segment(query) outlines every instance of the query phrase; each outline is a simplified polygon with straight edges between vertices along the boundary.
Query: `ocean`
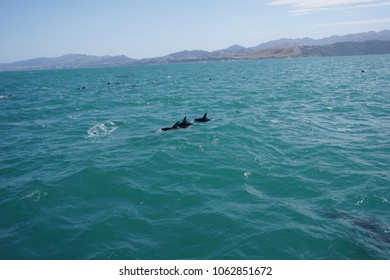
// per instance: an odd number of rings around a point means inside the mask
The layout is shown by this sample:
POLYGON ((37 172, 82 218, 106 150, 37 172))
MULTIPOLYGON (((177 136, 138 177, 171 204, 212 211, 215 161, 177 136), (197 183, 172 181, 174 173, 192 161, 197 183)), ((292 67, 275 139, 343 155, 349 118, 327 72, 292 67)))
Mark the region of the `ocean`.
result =
POLYGON ((0 259, 130 259, 188 259, 215 260, 242 259, 299 260, 390 259, 390 55, 337 57, 178 64, 0 73, 0 259), (192 124, 189 128, 161 131, 162 127, 170 127, 187 116, 187 120, 201 117, 207 112, 212 121, 192 124))

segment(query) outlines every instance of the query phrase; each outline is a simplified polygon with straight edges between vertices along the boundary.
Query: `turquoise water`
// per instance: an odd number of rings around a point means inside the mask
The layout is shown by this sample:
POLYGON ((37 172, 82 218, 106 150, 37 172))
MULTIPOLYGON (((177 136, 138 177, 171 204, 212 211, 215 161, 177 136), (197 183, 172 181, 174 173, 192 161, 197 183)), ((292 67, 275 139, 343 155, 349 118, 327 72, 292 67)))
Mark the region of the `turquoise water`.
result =
POLYGON ((137 66, 133 67, 0 73, 0 259, 390 259, 390 56, 369 56, 249 61, 191 64, 137 66), (171 126, 185 116, 189 119, 200 117, 206 112, 213 120, 206 123, 196 123, 189 128, 162 132, 159 128, 171 126))

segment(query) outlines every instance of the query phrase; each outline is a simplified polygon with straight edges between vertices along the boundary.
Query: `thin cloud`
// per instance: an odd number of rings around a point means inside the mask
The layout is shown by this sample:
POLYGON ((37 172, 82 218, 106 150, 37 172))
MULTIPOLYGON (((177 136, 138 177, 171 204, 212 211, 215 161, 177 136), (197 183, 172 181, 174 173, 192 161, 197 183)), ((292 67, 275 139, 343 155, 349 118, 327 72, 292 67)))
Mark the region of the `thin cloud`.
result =
POLYGON ((328 10, 333 10, 337 9, 341 10, 344 9, 348 9, 367 8, 372 7, 385 6, 390 5, 390 2, 386 0, 270 0, 269 5, 276 6, 286 6, 290 8, 290 13, 294 15, 303 15, 316 12, 328 10))
POLYGON ((332 26, 349 25, 367 24, 383 23, 386 22, 390 22, 390 18, 384 18, 380 19, 366 20, 354 21, 336 22, 330 23, 318 24, 315 26, 332 26))
POLYGON ((255 35, 261 35, 272 34, 276 32, 277 31, 272 30, 262 31, 254 30, 250 30, 252 31, 248 31, 248 34, 255 35))

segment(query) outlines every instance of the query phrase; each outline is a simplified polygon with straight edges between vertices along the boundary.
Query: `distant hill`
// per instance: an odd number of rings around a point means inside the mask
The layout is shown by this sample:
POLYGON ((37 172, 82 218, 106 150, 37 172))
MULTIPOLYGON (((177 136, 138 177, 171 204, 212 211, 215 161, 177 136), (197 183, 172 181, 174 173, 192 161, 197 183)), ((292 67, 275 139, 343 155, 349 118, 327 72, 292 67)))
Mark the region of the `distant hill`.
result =
POLYGON ((368 55, 377 54, 390 54, 390 41, 382 41, 372 40, 374 41, 358 42, 342 42, 329 45, 319 46, 314 45, 312 46, 304 46, 281 48, 269 48, 242 54, 235 57, 235 59, 252 59, 287 58, 313 57, 334 56, 368 55))
POLYGON ((282 48, 302 46, 318 46, 329 45, 342 42, 361 42, 377 40, 382 41, 390 41, 390 30, 382 30, 384 31, 376 32, 373 31, 361 33, 351 34, 340 36, 335 36, 337 35, 316 40, 311 38, 295 39, 283 39, 271 41, 247 49, 254 51, 273 48, 282 48))
POLYGON ((373 41, 359 42, 346 42, 336 43, 331 45, 321 46, 306 46, 300 47, 300 51, 303 57, 310 56, 341 56, 360 55, 383 54, 390 54, 390 41, 385 41, 371 40, 373 41))
POLYGON ((311 38, 293 39, 283 39, 267 42, 254 47, 246 48, 239 45, 233 45, 225 49, 210 52, 202 50, 187 50, 174 53, 160 57, 140 59, 132 59, 123 55, 119 56, 98 56, 78 54, 69 54, 54 58, 39 58, 0 65, 0 71, 36 70, 49 69, 84 68, 134 65, 147 64, 157 64, 230 60, 277 58, 313 57, 328 56, 355 55, 384 54, 390 54, 390 30, 384 30, 379 32, 369 32, 352 34, 341 36, 333 36, 316 40, 311 38))
POLYGON ((133 63, 135 60, 122 55, 123 56, 98 56, 79 54, 67 54, 60 57, 54 58, 37 58, 29 60, 21 61, 16 62, 8 64, 0 64, 0 70, 5 71, 10 70, 14 71, 21 70, 31 70, 54 69, 79 68, 104 67, 126 65, 133 63))
POLYGON ((325 56, 369 55, 376 54, 390 54, 390 40, 388 41, 370 40, 372 41, 358 42, 340 42, 329 45, 311 45, 280 47, 275 47, 255 50, 257 49, 228 49, 211 52, 199 51, 188 51, 172 54, 162 57, 141 60, 137 63, 148 64, 156 64, 194 62, 213 61, 236 60, 261 59, 280 58, 318 57, 325 56))

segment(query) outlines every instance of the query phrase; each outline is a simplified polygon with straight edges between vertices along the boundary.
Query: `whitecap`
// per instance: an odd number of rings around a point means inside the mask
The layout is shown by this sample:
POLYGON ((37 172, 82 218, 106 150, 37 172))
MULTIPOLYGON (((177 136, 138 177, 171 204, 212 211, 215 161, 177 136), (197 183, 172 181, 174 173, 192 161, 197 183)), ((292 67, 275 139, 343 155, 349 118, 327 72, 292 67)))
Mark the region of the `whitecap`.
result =
POLYGON ((47 192, 36 189, 27 194, 23 197, 20 199, 30 199, 36 202, 41 200, 42 198, 46 197, 48 193, 47 192))
POLYGON ((106 136, 110 134, 115 131, 118 127, 113 121, 112 121, 109 120, 102 123, 98 123, 88 129, 87 134, 88 132, 88 137, 93 137, 106 136))
POLYGON ((72 115, 67 115, 66 117, 67 119, 71 119, 74 120, 79 118, 80 116, 80 114, 72 114, 74 115, 70 114, 72 115))

